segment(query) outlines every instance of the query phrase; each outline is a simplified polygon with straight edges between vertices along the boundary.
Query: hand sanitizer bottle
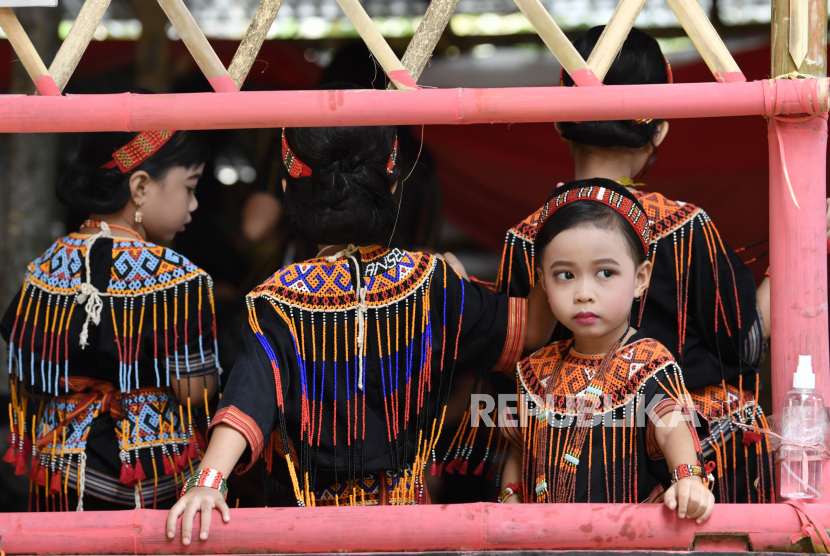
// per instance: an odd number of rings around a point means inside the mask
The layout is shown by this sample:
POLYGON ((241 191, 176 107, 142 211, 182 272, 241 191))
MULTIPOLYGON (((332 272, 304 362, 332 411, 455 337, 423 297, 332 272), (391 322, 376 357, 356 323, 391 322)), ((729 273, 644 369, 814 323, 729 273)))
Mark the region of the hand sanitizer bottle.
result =
MULTIPOLYGON (((811 356, 800 355, 797 370, 793 377, 793 389, 785 395, 782 419, 782 435, 786 438, 802 445, 814 445, 823 444, 824 440, 825 410, 822 396, 815 390, 815 377, 811 364, 811 356)), ((817 449, 785 444, 780 448, 779 459, 781 466, 780 495, 785 498, 796 499, 816 499, 821 497, 821 451, 817 449)))

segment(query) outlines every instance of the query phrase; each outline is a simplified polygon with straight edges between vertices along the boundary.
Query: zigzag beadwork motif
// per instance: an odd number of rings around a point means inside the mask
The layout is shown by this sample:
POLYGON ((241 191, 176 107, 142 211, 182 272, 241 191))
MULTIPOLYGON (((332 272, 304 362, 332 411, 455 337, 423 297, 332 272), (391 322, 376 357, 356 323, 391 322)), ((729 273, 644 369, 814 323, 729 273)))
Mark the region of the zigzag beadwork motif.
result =
MULTIPOLYGON (((355 306, 355 291, 349 266, 348 259, 339 259, 329 263, 326 259, 316 259, 283 268, 254 290, 249 298, 265 297, 292 306, 315 311, 341 311, 355 306)), ((434 256, 421 253, 412 253, 396 249, 388 250, 380 248, 361 248, 360 255, 364 270, 363 280, 367 291, 366 305, 373 308, 389 306, 414 293, 431 276, 436 260, 434 256)))
POLYGON ((702 209, 692 204, 673 201, 658 193, 645 193, 637 191, 633 194, 643 206, 650 220, 652 233, 651 243, 653 244, 670 234, 690 221, 699 214, 703 213, 702 209))
MULTIPOLYGON (((113 264, 107 294, 115 296, 138 296, 171 287, 190 280, 199 275, 207 277, 206 273, 183 256, 170 249, 147 242, 114 239, 112 253, 113 264)), ((29 265, 28 279, 31 284, 49 293, 68 295, 76 293, 80 290, 88 236, 72 233, 56 241, 48 250, 29 265)))
POLYGON ((533 213, 507 232, 522 240, 528 242, 533 242, 543 215, 544 206, 533 213))
MULTIPOLYGON (((552 406, 547 404, 547 409, 559 415, 576 416, 578 411, 573 402, 577 398, 584 397, 585 392, 603 356, 594 357, 579 355, 572 350, 566 354, 571 341, 558 341, 536 352, 517 365, 519 379, 523 390, 540 409, 546 407, 544 399, 549 380, 557 380, 553 388, 552 406), (552 376, 558 360, 564 357, 565 361, 561 374, 557 377, 552 376)), ((617 355, 605 376, 604 396, 611 395, 611 405, 603 408, 603 412, 610 411, 630 402, 644 383, 658 372, 674 365, 674 360, 670 352, 661 344, 655 340, 648 338, 618 348, 617 355)))

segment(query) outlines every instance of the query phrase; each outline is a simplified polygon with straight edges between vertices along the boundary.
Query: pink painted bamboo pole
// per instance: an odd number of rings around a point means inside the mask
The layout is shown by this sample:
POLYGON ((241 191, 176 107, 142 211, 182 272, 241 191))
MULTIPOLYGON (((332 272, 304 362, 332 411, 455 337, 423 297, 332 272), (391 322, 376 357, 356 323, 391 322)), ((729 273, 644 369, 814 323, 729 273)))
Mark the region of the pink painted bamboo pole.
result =
MULTIPOLYGON (((780 415, 784 394, 793 387, 792 378, 798 362, 798 355, 811 355, 818 391, 823 395, 826 404, 830 404, 830 366, 828 332, 827 254, 825 213, 826 209, 826 163, 828 132, 827 121, 821 117, 808 118, 789 118, 785 121, 771 118, 768 125, 770 171, 769 196, 770 241, 771 333, 773 413, 780 415), (795 198, 801 210, 797 208, 791 196, 784 170, 785 166, 795 198)), ((830 494, 830 467, 824 466, 822 503, 830 494)))
MULTIPOLYGON (((415 551, 538 550, 690 550, 696 535, 719 536, 745 536, 754 551, 793 549, 790 538, 800 533, 801 525, 794 509, 787 505, 765 505, 717 506, 710 520, 698 526, 693 520, 681 519, 660 504, 556 504, 531 506, 480 504, 410 507, 272 508, 231 510, 231 521, 225 525, 215 513, 208 541, 195 540, 188 548, 180 544, 180 536, 171 541, 165 537, 165 511, 143 510, 75 513, 0 514, 0 526, 5 554, 208 554, 386 552, 415 551)), ((813 506, 816 518, 830 524, 830 505, 813 506)))
POLYGON ((152 130, 157 129, 220 129, 295 126, 456 124, 652 118, 689 118, 827 112, 830 81, 826 79, 780 80, 725 84, 710 83, 572 88, 554 87, 488 89, 428 89, 412 91, 295 91, 138 95, 72 95, 61 98, 0 95, 0 133, 152 130))

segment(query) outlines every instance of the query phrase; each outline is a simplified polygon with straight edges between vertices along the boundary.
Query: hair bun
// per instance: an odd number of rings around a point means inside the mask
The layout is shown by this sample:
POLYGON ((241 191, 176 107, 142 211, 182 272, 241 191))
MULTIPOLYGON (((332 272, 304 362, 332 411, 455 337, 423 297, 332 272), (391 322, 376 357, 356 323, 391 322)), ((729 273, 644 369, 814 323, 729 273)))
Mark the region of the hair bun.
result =
POLYGON ((95 168, 85 162, 75 161, 70 166, 60 177, 56 186, 56 195, 60 202, 75 211, 85 214, 109 214, 117 211, 124 207, 129 200, 130 196, 128 177, 121 175, 120 185, 112 186, 113 176, 106 180, 107 186, 100 186, 102 174, 108 174, 120 171, 95 168))

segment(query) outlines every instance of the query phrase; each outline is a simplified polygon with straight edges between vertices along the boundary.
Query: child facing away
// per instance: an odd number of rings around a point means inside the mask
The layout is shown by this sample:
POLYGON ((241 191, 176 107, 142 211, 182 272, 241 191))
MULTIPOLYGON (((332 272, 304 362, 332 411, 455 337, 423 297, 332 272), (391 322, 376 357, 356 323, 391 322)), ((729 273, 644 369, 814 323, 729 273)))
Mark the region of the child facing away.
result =
POLYGON ((541 288, 524 300, 491 293, 462 279, 447 261, 433 255, 387 247, 395 227, 398 207, 393 195, 401 177, 396 127, 298 127, 283 130, 282 157, 288 176, 283 182, 287 216, 293 229, 301 238, 319 245, 320 253, 313 259, 281 269, 248 296, 249 323, 243 329, 243 343, 212 424, 210 444, 198 470, 167 518, 167 536, 174 539, 178 517, 182 516, 182 543, 189 544, 194 533, 207 540, 212 508, 220 510, 224 521, 229 521, 226 478, 234 468, 243 473, 262 455, 270 472, 293 492, 297 506, 416 504, 429 502, 423 473, 441 430, 455 372, 511 369, 521 358, 521 351, 541 348, 553 332, 553 319, 541 288), (194 513, 201 511, 201 531, 192 531, 194 513))
POLYGON ((629 326, 632 302, 641 295, 650 281, 651 263, 646 256, 650 233, 647 215, 631 193, 611 180, 598 178, 573 182, 558 189, 543 211, 543 222, 535 240, 537 281, 543 286, 555 317, 574 334, 572 340, 553 342, 516 365, 520 395, 519 421, 507 422, 506 435, 519 450, 512 450, 503 475, 501 501, 511 503, 617 502, 629 503, 662 501, 682 518, 705 520, 711 514, 715 500, 710 488, 712 478, 704 467, 698 437, 692 422, 697 418, 684 386, 682 375, 669 350, 629 326))

